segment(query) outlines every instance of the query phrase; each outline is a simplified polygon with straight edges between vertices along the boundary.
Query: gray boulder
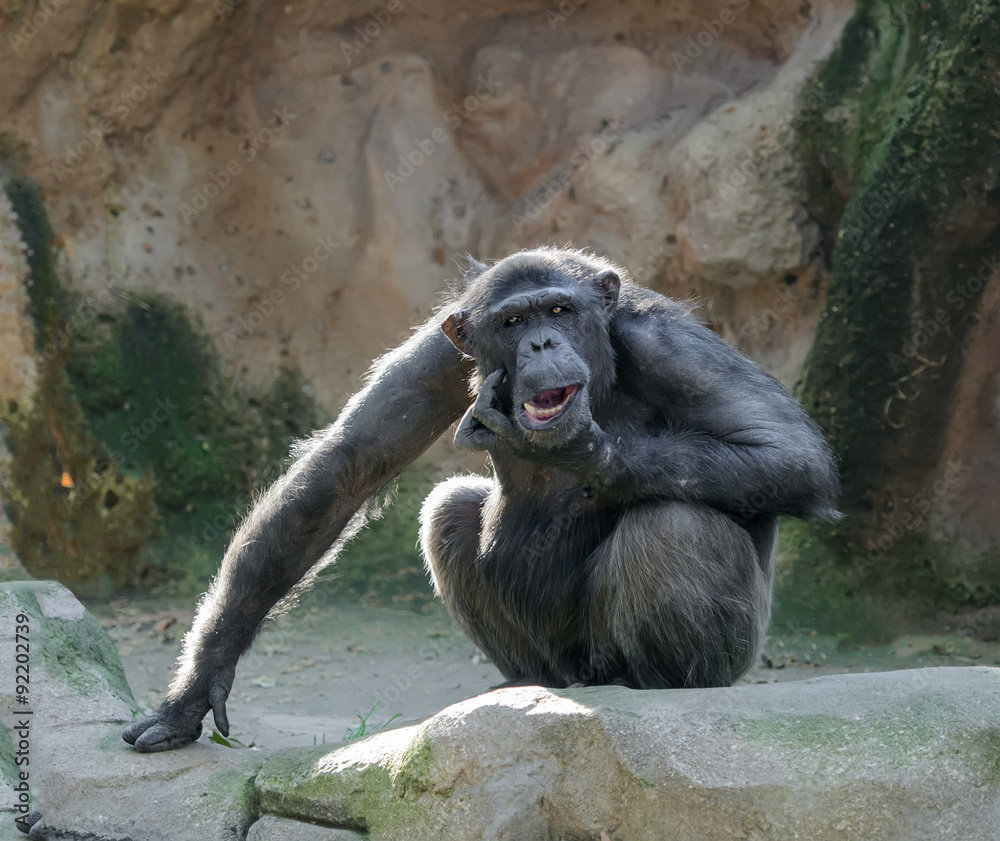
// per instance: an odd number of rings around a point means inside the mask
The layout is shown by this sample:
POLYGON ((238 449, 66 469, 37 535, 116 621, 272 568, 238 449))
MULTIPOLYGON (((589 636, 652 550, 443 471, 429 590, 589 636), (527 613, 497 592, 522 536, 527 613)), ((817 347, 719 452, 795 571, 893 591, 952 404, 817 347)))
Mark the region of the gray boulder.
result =
POLYGON ((247 836, 247 841, 362 841, 365 835, 348 830, 325 827, 300 821, 268 816, 263 816, 251 826, 247 836))
POLYGON ((255 784, 262 811, 368 831, 372 839, 508 839, 592 838, 670 840, 711 839, 939 841, 944 838, 993 841, 1000 836, 1000 670, 987 668, 941 668, 876 674, 839 675, 792 683, 705 690, 639 691, 610 687, 551 692, 532 687, 501 690, 452 706, 426 722, 333 750, 291 750, 267 759, 255 784))
POLYGON ((98 623, 65 587, 53 582, 20 581, 0 585, 0 723, 0 839, 26 837, 15 830, 13 822, 23 789, 31 793, 31 808, 42 811, 42 820, 33 828, 32 837, 59 839, 114 839, 118 841, 164 841, 243 839, 256 814, 252 779, 263 758, 256 752, 229 749, 204 741, 184 751, 148 756, 138 755, 121 740, 121 729, 140 712, 128 687, 114 643, 98 623), (26 704, 20 703, 15 676, 15 626, 27 624, 29 642, 26 704))
POLYGON ((832 676, 792 683, 705 690, 639 691, 610 687, 555 691, 531 687, 495 691, 452 706, 424 722, 342 745, 291 749, 273 753, 223 747, 205 740, 174 753, 139 754, 120 741, 121 728, 137 711, 113 645, 98 624, 64 587, 47 582, 0 584, 0 669, 14 675, 16 624, 29 624, 31 705, 20 704, 15 681, 0 683, 0 839, 15 838, 11 807, 18 802, 21 770, 28 770, 32 806, 43 814, 31 837, 125 841, 347 841, 351 838, 391 839, 589 839, 681 841, 726 839, 836 841, 995 841, 1000 835, 1000 669, 948 668, 832 676), (27 728, 29 766, 15 764, 27 728))

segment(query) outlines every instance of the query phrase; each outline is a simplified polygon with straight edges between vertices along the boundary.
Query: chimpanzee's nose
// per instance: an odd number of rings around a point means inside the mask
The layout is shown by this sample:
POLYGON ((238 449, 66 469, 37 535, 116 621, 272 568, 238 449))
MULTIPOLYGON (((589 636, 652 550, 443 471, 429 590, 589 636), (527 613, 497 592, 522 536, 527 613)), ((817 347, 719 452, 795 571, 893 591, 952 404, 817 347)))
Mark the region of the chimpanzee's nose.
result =
POLYGON ((544 350, 552 350, 558 347, 560 343, 559 335, 554 330, 540 330, 536 335, 532 336, 529 340, 532 351, 537 352, 544 350))

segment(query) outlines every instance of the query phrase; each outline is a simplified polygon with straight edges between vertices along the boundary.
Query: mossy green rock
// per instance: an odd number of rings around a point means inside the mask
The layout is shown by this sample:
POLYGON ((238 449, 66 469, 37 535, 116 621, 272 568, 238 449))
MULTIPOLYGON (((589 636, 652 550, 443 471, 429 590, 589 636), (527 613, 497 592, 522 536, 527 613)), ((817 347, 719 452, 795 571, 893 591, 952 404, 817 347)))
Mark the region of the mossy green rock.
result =
POLYGON ((529 839, 610 837, 661 841, 740 838, 881 841, 937 841, 944 837, 993 841, 1000 836, 1000 727, 995 719, 1000 697, 1000 670, 985 668, 939 669, 833 676, 787 684, 703 690, 638 691, 609 687, 551 692, 535 687, 501 690, 452 706, 423 724, 381 734, 332 750, 321 748, 284 751, 266 760, 255 782, 262 812, 367 832, 372 839, 510 838, 529 839))
MULTIPOLYGON (((800 542, 824 545, 833 555, 802 554, 806 568, 793 586, 779 592, 779 601, 808 600, 811 613, 822 617, 826 601, 839 602, 834 612, 860 598, 897 629, 944 611, 993 604, 1000 582, 995 547, 963 553, 930 530, 931 513, 967 466, 947 459, 946 448, 957 386, 966 368, 966 354, 986 287, 995 282, 1000 231, 1000 150, 995 137, 1000 113, 1000 67, 994 47, 1000 38, 1000 4, 993 0, 860 0, 837 48, 812 81, 826 103, 822 110, 803 109, 800 130, 803 158, 810 176, 811 211, 824 228, 831 265, 827 297, 799 394, 840 456, 844 491, 841 506, 847 516, 840 524, 807 527, 800 542)), ((873 621, 870 634, 883 636, 873 621)))
POLYGON ((65 586, 49 581, 17 581, 0 584, 0 616, 4 622, 0 630, 0 662, 5 677, 0 692, 0 703, 4 710, 32 709, 47 728, 82 722, 130 721, 139 710, 128 685, 114 642, 65 586), (25 705, 14 695, 17 683, 28 688, 25 705), (22 677, 27 673, 28 680, 14 682, 16 667, 22 677))
POLYGON ((14 774, 28 771, 32 807, 42 813, 43 838, 112 838, 121 841, 176 841, 212 839, 242 840, 257 814, 252 780, 261 760, 259 754, 206 744, 162 755, 140 755, 121 740, 122 725, 139 714, 112 640, 66 588, 54 582, 25 581, 0 584, 0 667, 5 675, 0 692, 0 839, 13 825, 12 814, 14 774), (27 645, 28 681, 13 681, 19 645, 27 645), (27 686, 26 705, 18 702, 17 685, 27 686), (15 765, 18 755, 28 758, 28 764, 15 765))

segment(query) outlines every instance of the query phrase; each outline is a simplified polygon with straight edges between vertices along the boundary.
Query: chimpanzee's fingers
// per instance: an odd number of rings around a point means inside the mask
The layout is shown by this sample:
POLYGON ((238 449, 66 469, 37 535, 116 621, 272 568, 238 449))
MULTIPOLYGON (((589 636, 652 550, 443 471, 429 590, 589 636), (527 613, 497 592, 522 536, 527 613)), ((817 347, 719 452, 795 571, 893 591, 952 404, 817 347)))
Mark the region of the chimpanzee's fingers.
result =
POLYGON ((124 729, 122 736, 123 740, 130 744, 134 745, 137 739, 145 732, 160 721, 158 716, 152 716, 133 723, 124 729))
POLYGON ((477 421, 500 436, 507 437, 515 435, 515 428, 513 423, 507 416, 497 409, 492 407, 473 406, 474 416, 477 421))
POLYGON ((486 450, 496 442, 497 438, 496 434, 480 422, 474 417, 475 407, 471 405, 463 417, 456 431, 454 441, 457 447, 474 451, 486 450))
POLYGON ((27 835, 31 835, 30 830, 41 820, 42 816, 39 810, 33 810, 26 815, 18 816, 14 821, 16 826, 19 831, 27 835))
MULTIPOLYGON (((500 410, 497 391, 506 376, 506 372, 502 369, 498 369, 486 378, 481 388, 477 399, 471 410, 472 417, 481 424, 501 436, 510 436, 515 434, 515 428, 510 418, 500 410)), ((470 412, 467 412, 463 422, 465 424, 470 412)))
POLYGON ((202 725, 199 721, 193 730, 183 729, 166 723, 157 724, 145 731, 134 743, 135 749, 140 752, 158 752, 176 749, 188 744, 198 739, 202 732, 202 725))
POLYGON ((506 375, 506 371, 501 368, 491 374, 484 380, 483 389, 489 389, 494 390, 502 384, 506 375))

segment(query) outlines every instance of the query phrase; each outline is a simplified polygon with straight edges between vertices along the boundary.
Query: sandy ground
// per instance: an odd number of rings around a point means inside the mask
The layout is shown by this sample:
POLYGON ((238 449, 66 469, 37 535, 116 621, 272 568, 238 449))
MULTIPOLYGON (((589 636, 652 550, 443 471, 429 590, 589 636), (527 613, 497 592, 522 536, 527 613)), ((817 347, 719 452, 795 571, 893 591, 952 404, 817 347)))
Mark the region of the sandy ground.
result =
MULTIPOLYGON (((269 626, 241 662, 228 706, 232 736, 244 744, 270 748, 338 742, 367 715, 368 732, 392 721, 392 726, 424 719, 451 704, 483 692, 504 680, 495 667, 465 638, 440 603, 425 603, 418 611, 364 604, 357 601, 311 593, 304 603, 269 626)), ((978 643, 961 636, 905 637, 888 646, 843 649, 836 639, 807 632, 770 638, 760 664, 741 680, 745 683, 776 682, 838 673, 935 666, 1000 665, 1000 643, 978 643)), ((87 604, 118 644, 128 680, 141 707, 152 712, 164 698, 181 645, 193 617, 193 606, 166 609, 148 601, 87 604)))

